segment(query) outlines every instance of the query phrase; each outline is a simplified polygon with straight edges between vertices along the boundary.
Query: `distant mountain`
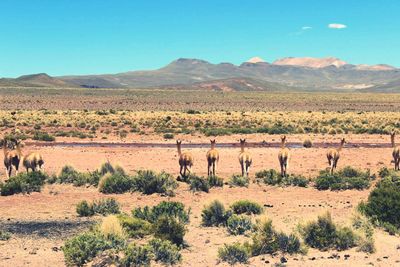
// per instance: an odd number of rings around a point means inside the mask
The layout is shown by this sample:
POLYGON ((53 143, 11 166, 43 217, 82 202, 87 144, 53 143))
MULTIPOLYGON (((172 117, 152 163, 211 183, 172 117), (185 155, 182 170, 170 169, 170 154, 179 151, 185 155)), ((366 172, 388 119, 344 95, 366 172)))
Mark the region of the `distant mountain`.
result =
POLYGON ((363 90, 363 91, 370 92, 383 92, 387 93, 400 92, 400 79, 386 83, 386 84, 374 86, 363 90))
POLYGON ((72 84, 69 83, 63 80, 56 78, 54 78, 44 73, 40 73, 38 74, 26 75, 18 77, 19 78, 13 79, 5 79, 7 78, 0 79, 0 86, 23 87, 76 87, 76 85, 72 84))
POLYGON ((271 64, 258 57, 254 57, 238 66, 230 63, 223 63, 215 64, 199 59, 180 58, 157 70, 139 71, 133 71, 115 74, 51 77, 46 74, 39 74, 24 76, 14 79, 0 79, 0 86, 40 86, 59 87, 116 88, 168 88, 187 89, 222 90, 283 90, 296 88, 300 90, 342 90, 350 90, 372 88, 386 85, 393 81, 400 80, 400 69, 387 65, 353 65, 334 57, 322 58, 285 58, 277 60, 271 64))

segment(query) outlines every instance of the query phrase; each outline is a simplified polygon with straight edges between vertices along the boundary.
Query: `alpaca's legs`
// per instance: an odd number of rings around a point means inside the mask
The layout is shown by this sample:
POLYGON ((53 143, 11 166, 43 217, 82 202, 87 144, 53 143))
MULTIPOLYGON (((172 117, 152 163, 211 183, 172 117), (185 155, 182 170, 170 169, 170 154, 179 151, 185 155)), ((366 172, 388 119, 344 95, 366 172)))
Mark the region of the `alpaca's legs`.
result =
POLYGON ((216 164, 214 161, 213 166, 213 168, 212 173, 213 171, 213 176, 215 176, 216 168, 216 164))
POLYGON ((183 176, 183 172, 182 174, 183 168, 182 164, 181 166, 180 164, 180 174, 182 178, 183 176))
POLYGON ((244 167, 244 165, 242 162, 241 165, 242 176, 244 176, 245 171, 244 167))
POLYGON ((207 171, 207 175, 210 176, 210 163, 208 163, 207 167, 208 165, 207 171))

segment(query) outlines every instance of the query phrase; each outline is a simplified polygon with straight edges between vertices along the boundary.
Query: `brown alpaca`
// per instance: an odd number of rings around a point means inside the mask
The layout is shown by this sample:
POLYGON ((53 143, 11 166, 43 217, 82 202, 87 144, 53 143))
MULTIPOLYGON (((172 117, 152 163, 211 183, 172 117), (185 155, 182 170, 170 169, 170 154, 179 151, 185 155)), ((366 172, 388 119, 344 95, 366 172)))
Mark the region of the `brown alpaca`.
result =
POLYGON ((182 141, 178 140, 177 141, 177 147, 179 159, 180 171, 180 175, 183 177, 187 177, 187 171, 189 175, 191 173, 191 169, 193 165, 193 158, 192 154, 188 152, 184 152, 182 153, 181 149, 181 145, 182 141))
POLYGON ((215 138, 214 140, 210 140, 211 144, 211 148, 207 153, 206 158, 207 156, 208 168, 208 176, 212 176, 211 175, 215 176, 216 174, 216 164, 218 163, 219 159, 219 153, 217 149, 215 147, 216 143, 215 138))
POLYGON ((330 168, 330 174, 333 174, 334 170, 335 169, 336 169, 338 161, 340 157, 340 152, 344 146, 345 142, 346 144, 345 138, 342 138, 341 141, 339 148, 335 149, 330 149, 327 153, 327 157, 330 168))
POLYGON ((286 136, 282 136, 281 139, 281 148, 279 152, 278 157, 280 165, 281 171, 281 176, 283 177, 287 176, 287 172, 289 165, 290 152, 288 148, 285 147, 286 143, 286 136))
POLYGON ((23 156, 22 160, 23 166, 26 168, 27 174, 29 171, 30 168, 33 172, 34 171, 42 170, 42 167, 44 163, 44 161, 41 155, 42 154, 40 154, 36 152, 31 152, 23 156))
POLYGON ((397 134, 393 131, 391 134, 391 142, 393 150, 392 152, 393 160, 395 167, 393 168, 397 171, 400 170, 400 147, 396 146, 395 141, 395 135, 397 134))
POLYGON ((15 147, 14 149, 10 151, 8 147, 8 143, 6 139, 4 139, 3 142, 4 162, 5 167, 6 169, 7 177, 10 178, 11 176, 12 170, 14 166, 15 170, 15 174, 18 175, 19 164, 20 164, 22 154, 21 151, 20 147, 20 143, 19 141, 15 141, 15 147))
POLYGON ((241 153, 240 151, 239 157, 239 161, 241 166, 242 176, 248 177, 249 173, 249 170, 252 163, 252 158, 249 152, 248 152, 244 150, 245 148, 246 139, 240 139, 241 153))

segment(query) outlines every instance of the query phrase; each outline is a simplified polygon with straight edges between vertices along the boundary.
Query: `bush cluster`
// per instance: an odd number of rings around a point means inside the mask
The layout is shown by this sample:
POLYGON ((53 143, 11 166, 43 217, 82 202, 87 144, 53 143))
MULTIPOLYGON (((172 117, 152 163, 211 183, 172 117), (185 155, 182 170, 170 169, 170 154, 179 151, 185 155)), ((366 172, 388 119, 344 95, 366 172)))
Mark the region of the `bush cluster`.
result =
POLYGON ((331 174, 326 170, 321 171, 319 175, 315 180, 315 187, 319 190, 341 190, 354 189, 361 190, 369 188, 371 181, 375 179, 375 176, 370 174, 370 171, 368 170, 365 172, 353 168, 348 166, 340 170, 332 174, 331 174))
POLYGON ((232 244, 228 245, 229 244, 224 244, 224 247, 218 249, 218 258, 222 261, 226 262, 233 266, 234 265, 238 263, 244 264, 248 263, 250 255, 250 253, 248 247, 237 242, 237 243, 232 244))
POLYGON ((249 215, 254 214, 260 214, 264 211, 263 210, 262 206, 255 202, 247 200, 240 200, 235 202, 230 206, 234 214, 245 214, 249 215))
POLYGON ((270 169, 268 170, 263 170, 256 173, 256 179, 258 179, 268 185, 279 186, 290 186, 307 187, 309 183, 309 179, 306 178, 300 175, 290 175, 283 177, 275 170, 274 169, 270 169))
POLYGON ((246 216, 233 214, 227 221, 227 228, 229 233, 233 235, 242 235, 249 231, 253 229, 253 224, 250 218, 246 216))
POLYGON ((164 172, 158 173, 153 172, 155 171, 147 170, 142 171, 138 171, 136 176, 133 177, 133 191, 137 191, 141 192, 145 194, 150 194, 157 193, 164 194, 169 196, 173 196, 173 192, 177 187, 177 183, 170 174, 164 172))
POLYGON ((48 177, 45 173, 41 172, 31 172, 27 173, 23 172, 25 173, 20 173, 16 176, 10 177, 6 182, 0 182, 0 195, 5 196, 22 193, 40 192, 44 184, 48 177))
POLYGON ((203 209, 201 216, 202 216, 202 225, 205 226, 218 226, 223 225, 224 227, 227 223, 227 221, 232 214, 232 212, 231 211, 227 211, 224 206, 220 201, 216 200, 215 200, 203 209))
POLYGON ((237 175, 232 175, 229 181, 229 185, 232 186, 244 187, 248 187, 249 183, 249 178, 245 176, 237 175))
POLYGON ((104 216, 107 215, 112 214, 116 214, 120 213, 120 204, 113 198, 109 198, 105 199, 102 199, 98 201, 94 201, 93 203, 89 203, 85 200, 82 201, 77 204, 76 210, 79 216, 85 217, 92 216, 96 214, 100 214, 104 216))

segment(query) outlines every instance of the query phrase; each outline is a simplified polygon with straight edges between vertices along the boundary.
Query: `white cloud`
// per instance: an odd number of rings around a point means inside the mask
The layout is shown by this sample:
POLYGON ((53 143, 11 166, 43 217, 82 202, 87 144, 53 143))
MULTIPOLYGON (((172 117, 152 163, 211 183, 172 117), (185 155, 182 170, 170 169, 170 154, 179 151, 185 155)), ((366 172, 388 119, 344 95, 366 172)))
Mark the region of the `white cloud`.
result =
POLYGON ((347 28, 347 25, 343 24, 336 23, 332 23, 328 25, 328 28, 335 29, 342 29, 347 28))
POLYGON ((304 26, 300 29, 303 30, 309 30, 313 28, 309 26, 308 26, 304 26))

